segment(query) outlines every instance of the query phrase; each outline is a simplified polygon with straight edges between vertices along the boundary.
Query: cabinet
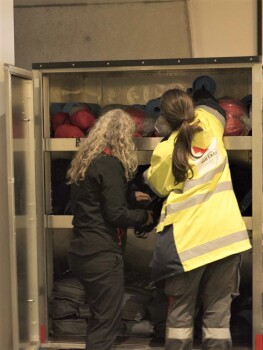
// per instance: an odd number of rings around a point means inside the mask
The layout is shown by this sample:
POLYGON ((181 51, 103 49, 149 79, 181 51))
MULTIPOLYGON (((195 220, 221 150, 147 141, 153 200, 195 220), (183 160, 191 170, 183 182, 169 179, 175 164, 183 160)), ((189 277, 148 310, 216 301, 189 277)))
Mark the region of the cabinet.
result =
MULTIPOLYGON (((58 263, 66 268, 66 251, 71 232, 71 215, 54 215, 52 205, 51 164, 56 159, 71 159, 74 153, 78 149, 81 139, 69 138, 52 138, 50 132, 50 107, 51 103, 86 102, 104 106, 110 104, 146 104, 149 100, 157 98, 169 88, 176 87, 187 90, 198 76, 209 75, 216 83, 215 97, 232 96, 240 99, 252 93, 252 136, 227 136, 224 140, 231 161, 244 163, 246 167, 252 171, 252 215, 243 217, 250 232, 253 249, 249 259, 248 270, 248 279, 252 273, 252 284, 253 346, 254 350, 256 336, 262 334, 263 325, 262 318, 262 200, 262 65, 252 58, 244 58, 234 62, 230 59, 218 61, 211 59, 181 60, 159 60, 115 62, 84 62, 53 64, 34 64, 33 66, 35 151, 37 239, 37 257, 39 293, 37 305, 39 312, 40 341, 48 348, 71 349, 84 348, 84 343, 67 339, 56 339, 49 333, 48 301, 52 293, 54 281, 54 269, 58 263)), ((148 164, 153 149, 161 139, 157 137, 143 137, 135 139, 140 164, 148 164)), ((128 246, 128 260, 134 246, 139 247, 134 240, 132 228, 127 235, 132 241, 133 245, 128 246)), ((145 246, 149 259, 153 242, 151 237, 149 244, 145 246)), ((147 259, 141 263, 141 270, 147 265, 147 259)), ((143 338, 139 344, 146 346, 143 338)))

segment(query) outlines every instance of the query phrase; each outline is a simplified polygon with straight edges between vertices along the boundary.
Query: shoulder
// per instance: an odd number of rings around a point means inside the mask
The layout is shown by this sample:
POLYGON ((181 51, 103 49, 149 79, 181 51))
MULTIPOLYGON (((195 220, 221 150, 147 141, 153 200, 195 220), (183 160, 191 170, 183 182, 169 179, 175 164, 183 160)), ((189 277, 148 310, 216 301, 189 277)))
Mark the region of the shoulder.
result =
POLYGON ((173 152, 175 136, 178 133, 174 132, 169 136, 169 138, 159 143, 155 148, 152 155, 152 164, 155 163, 167 161, 165 160, 168 159, 170 160, 173 152))
POLYGON ((91 163, 92 165, 101 166, 113 166, 111 165, 117 166, 121 166, 121 162, 115 157, 110 155, 103 154, 93 159, 91 163))
POLYGON ((198 120, 200 121, 200 126, 205 130, 212 128, 212 129, 216 129, 220 132, 224 133, 224 127, 225 121, 223 117, 215 110, 211 108, 207 108, 201 106, 195 109, 195 121, 198 120))
POLYGON ((122 173, 123 171, 123 167, 121 163, 116 157, 108 155, 102 155, 93 159, 89 167, 90 173, 100 173, 105 174, 122 173))
POLYGON ((193 122, 199 121, 199 124, 202 129, 202 131, 198 133, 195 134, 192 142, 192 146, 206 149, 207 148, 208 148, 212 141, 216 139, 218 143, 222 144, 223 142, 223 137, 224 129, 221 123, 217 118, 217 117, 205 109, 201 108, 196 108, 195 113, 195 121, 193 122))
POLYGON ((177 135, 177 132, 175 131, 171 133, 168 138, 166 138, 162 140, 161 141, 156 147, 155 150, 166 150, 170 148, 171 147, 173 148, 174 143, 176 135, 177 135))

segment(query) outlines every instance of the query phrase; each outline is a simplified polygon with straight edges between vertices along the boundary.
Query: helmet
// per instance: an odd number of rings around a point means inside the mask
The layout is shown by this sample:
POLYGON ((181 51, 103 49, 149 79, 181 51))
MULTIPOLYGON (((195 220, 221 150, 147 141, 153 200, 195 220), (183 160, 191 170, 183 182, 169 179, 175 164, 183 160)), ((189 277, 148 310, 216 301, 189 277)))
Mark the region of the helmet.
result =
POLYGON ((198 77, 193 81, 193 91, 204 88, 208 91, 209 91, 211 95, 215 95, 216 85, 215 81, 209 76, 207 75, 203 75, 198 77))
POLYGON ((62 112, 58 112, 51 116, 50 122, 51 120, 51 125, 53 130, 55 131, 57 127, 63 124, 69 124, 70 122, 68 113, 62 112))
POLYGON ((95 119, 95 118, 92 112, 86 108, 80 107, 81 108, 76 108, 76 109, 69 117, 72 124, 78 127, 83 130, 86 130, 90 128, 94 125, 95 119))
POLYGON ((127 112, 133 120, 136 126, 136 129, 135 134, 137 134, 139 135, 143 133, 144 127, 145 112, 137 107, 135 106, 128 106, 125 110, 126 114, 127 112))
POLYGON ((156 98, 149 101, 148 102, 146 105, 145 110, 148 114, 157 119, 160 115, 160 98, 156 98))
POLYGON ((54 137, 57 138, 81 138, 85 137, 84 132, 76 126, 69 124, 62 124, 64 125, 60 125, 55 131, 55 133, 54 137))
POLYGON ((225 110, 226 114, 226 123, 224 133, 225 136, 247 136, 250 130, 248 122, 248 114, 244 105, 239 99, 230 97, 225 97, 218 100, 219 105, 225 110))

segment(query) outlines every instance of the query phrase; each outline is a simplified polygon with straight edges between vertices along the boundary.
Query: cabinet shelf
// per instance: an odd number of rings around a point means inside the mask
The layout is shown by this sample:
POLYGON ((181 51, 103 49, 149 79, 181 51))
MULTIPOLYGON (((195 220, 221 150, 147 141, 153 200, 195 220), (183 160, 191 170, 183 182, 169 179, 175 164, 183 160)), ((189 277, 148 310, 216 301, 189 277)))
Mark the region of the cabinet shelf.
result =
MULTIPOLYGON (((69 215, 47 215, 46 218, 46 226, 47 228, 56 229, 64 228, 71 229, 72 227, 72 222, 73 216, 69 215)), ((247 228, 248 230, 252 230, 252 217, 243 217, 244 220, 247 228)))
MULTIPOLYGON (((83 139, 73 138, 46 138, 44 144, 44 150, 48 152, 53 151, 70 151, 75 152, 78 148, 83 139)), ((227 150, 252 150, 252 136, 228 136, 224 138, 225 146, 227 150)), ((152 151, 161 140, 163 138, 157 137, 144 137, 140 138, 135 138, 134 140, 137 148, 139 152, 144 151, 152 151)))

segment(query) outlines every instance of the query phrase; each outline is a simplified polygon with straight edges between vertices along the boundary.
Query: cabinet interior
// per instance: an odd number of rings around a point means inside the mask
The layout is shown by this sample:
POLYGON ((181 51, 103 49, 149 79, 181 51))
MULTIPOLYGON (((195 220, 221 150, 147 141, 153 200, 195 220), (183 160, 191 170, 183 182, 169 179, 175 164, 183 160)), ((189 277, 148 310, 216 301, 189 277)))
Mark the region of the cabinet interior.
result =
MULTIPOLYGON (((62 159, 69 162, 79 147, 75 139, 52 139, 50 132, 50 107, 52 103, 65 104, 71 102, 94 103, 103 107, 111 104, 128 105, 145 105, 148 101, 158 98, 167 90, 171 88, 179 88, 185 90, 192 88, 194 80, 200 76, 209 75, 216 83, 215 97, 219 98, 227 96, 240 99, 252 93, 252 76, 250 67, 244 66, 208 67, 204 65, 196 67, 161 67, 119 68, 108 70, 104 68, 96 70, 92 69, 52 71, 42 72, 43 102, 43 120, 42 131, 44 141, 43 145, 44 175, 45 191, 44 210, 46 218, 46 230, 45 234, 47 267, 45 272, 47 277, 47 300, 52 298, 54 282, 66 274, 68 268, 66 255, 71 232, 71 216, 60 212, 54 212, 53 204, 51 171, 52 163, 62 159)), ((252 160, 251 162, 253 129, 251 136, 241 136, 225 137, 225 143, 228 151, 230 164, 235 170, 240 169, 240 174, 234 187, 242 198, 246 190, 252 187, 252 160)), ((149 265, 155 240, 154 231, 144 242, 136 238, 131 228, 128 233, 128 244, 125 259, 127 271, 133 271, 145 276, 149 273, 149 265)), ((135 140, 138 151, 139 164, 149 164, 151 153, 160 138, 146 137, 135 140)), ((251 253, 245 253, 241 274, 241 289, 243 293, 251 288, 252 262, 251 253)), ((78 341, 66 337, 57 339, 51 331, 48 339, 72 345, 78 341)), ((246 222, 249 230, 252 230, 251 215, 251 208, 245 212, 246 222)), ((143 338, 137 344, 145 344, 143 338)), ((245 299, 245 295, 240 296, 245 299)))

